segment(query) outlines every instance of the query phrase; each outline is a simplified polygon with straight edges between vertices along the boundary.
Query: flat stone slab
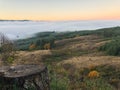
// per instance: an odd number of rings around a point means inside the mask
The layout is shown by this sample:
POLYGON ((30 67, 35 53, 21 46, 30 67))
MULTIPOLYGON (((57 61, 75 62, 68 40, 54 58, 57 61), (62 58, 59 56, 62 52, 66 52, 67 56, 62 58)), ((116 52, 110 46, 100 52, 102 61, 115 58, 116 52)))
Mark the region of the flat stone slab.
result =
POLYGON ((10 78, 20 78, 18 77, 22 78, 20 77, 25 77, 36 74, 41 73, 46 67, 43 65, 19 65, 15 66, 4 66, 0 67, 0 73, 4 75, 0 75, 3 77, 10 78))

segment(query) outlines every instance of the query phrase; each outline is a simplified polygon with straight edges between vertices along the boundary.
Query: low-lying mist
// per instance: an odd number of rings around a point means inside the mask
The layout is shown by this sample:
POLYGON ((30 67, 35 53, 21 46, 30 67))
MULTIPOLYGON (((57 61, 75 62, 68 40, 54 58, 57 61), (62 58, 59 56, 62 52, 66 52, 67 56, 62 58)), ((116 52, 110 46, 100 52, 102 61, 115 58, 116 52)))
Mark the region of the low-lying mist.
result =
POLYGON ((90 21, 84 20, 86 21, 22 21, 24 22, 18 21, 0 21, 0 32, 4 33, 5 34, 10 38, 13 39, 17 39, 31 37, 32 34, 33 36, 33 34, 38 32, 53 31, 61 32, 66 31, 71 31, 86 30, 93 30, 101 28, 111 27, 118 26, 120 25, 120 20, 90 20, 92 21, 88 20, 90 21))

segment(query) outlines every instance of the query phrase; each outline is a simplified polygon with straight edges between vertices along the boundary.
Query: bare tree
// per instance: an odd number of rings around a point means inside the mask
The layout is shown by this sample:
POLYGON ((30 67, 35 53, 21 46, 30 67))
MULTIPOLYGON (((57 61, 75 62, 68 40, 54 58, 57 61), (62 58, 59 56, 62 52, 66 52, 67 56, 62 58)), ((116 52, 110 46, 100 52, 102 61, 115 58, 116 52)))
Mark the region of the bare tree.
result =
POLYGON ((6 64, 13 61, 14 57, 14 46, 12 41, 2 33, 0 33, 0 48, 1 60, 2 60, 4 64, 6 64))

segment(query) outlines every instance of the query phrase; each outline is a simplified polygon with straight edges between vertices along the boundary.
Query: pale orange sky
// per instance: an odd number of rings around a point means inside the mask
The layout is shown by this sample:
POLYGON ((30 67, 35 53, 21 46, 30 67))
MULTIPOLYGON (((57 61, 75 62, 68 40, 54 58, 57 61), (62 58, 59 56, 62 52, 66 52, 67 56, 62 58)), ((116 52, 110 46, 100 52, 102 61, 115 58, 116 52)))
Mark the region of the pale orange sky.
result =
POLYGON ((12 19, 17 20, 15 19, 22 20, 20 19, 38 20, 83 20, 104 19, 120 19, 120 0, 0 0, 0 19, 12 19))

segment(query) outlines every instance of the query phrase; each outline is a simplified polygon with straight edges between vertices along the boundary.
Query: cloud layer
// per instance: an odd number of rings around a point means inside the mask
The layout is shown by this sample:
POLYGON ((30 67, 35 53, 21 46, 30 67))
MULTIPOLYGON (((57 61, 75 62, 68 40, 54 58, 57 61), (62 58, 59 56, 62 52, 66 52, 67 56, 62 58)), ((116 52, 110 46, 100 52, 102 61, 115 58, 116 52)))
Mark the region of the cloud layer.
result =
POLYGON ((0 22, 0 32, 1 32, 7 35, 9 38, 14 39, 21 38, 25 38, 29 37, 33 34, 38 32, 51 31, 59 31, 57 32, 66 31, 73 31, 86 30, 90 30, 109 27, 119 26, 120 24, 120 20, 99 20, 97 21, 59 21, 55 22, 54 20, 54 22, 40 21, 39 22, 31 21, 21 22, 17 21, 13 22, 7 21, 9 22, 3 21, 5 22, 0 22))

